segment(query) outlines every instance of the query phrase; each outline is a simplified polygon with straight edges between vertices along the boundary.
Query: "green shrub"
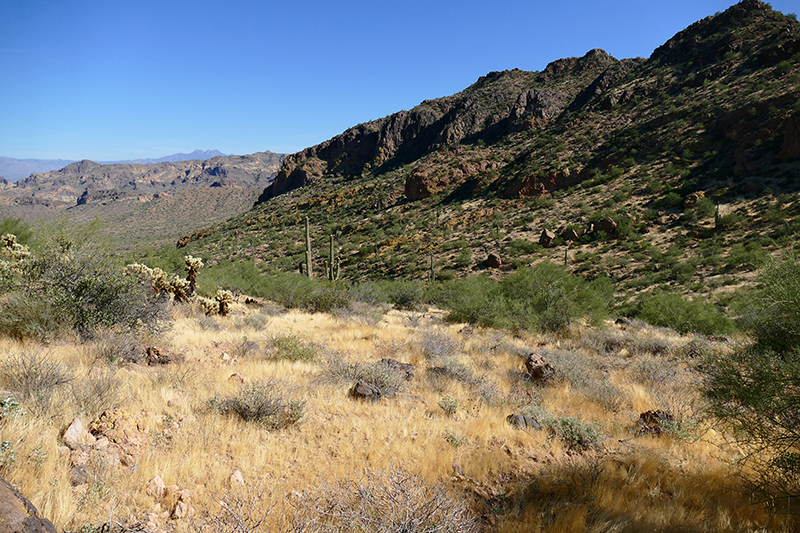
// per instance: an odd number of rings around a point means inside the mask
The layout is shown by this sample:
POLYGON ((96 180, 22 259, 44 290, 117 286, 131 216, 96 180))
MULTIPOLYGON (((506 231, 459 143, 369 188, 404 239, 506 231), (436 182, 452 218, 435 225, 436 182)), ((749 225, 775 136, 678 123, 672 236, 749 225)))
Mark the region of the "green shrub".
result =
POLYGON ((455 415, 458 409, 458 400, 445 395, 441 398, 437 404, 444 412, 446 416, 451 417, 455 415))
POLYGON ((88 337, 99 328, 113 327, 131 330, 144 328, 157 331, 169 319, 164 303, 137 278, 124 275, 123 269, 96 243, 82 237, 71 237, 62 229, 51 235, 45 235, 38 250, 19 264, 17 274, 8 290, 3 316, 0 320, 0 332, 16 338, 40 338, 57 334, 62 330, 70 330, 88 337))
POLYGON ((540 263, 534 266, 521 269, 498 283, 484 276, 462 280, 457 280, 440 288, 434 300, 450 310, 448 321, 474 323, 482 326, 520 330, 524 329, 536 331, 565 331, 575 320, 584 319, 591 323, 597 323, 605 317, 613 295, 613 288, 609 279, 602 277, 588 283, 562 266, 549 263, 540 263))
POLYGON ((564 417, 559 417, 545 418, 539 421, 551 434, 557 436, 564 444, 570 450, 580 451, 600 448, 602 437, 599 425, 595 423, 588 424, 577 418, 570 416, 564 417))
POLYGON ((293 361, 311 361, 316 357, 318 349, 314 343, 310 342, 295 334, 280 335, 272 339, 270 344, 275 351, 275 358, 280 359, 287 359, 293 361))
POLYGON ((235 415, 244 421, 256 423, 269 430, 279 430, 295 424, 302 418, 304 404, 302 400, 291 399, 289 392, 281 388, 280 384, 274 380, 264 380, 250 383, 243 386, 236 394, 222 398, 215 396, 207 401, 208 406, 226 415, 235 415))
POLYGON ((699 299, 689 300, 677 294, 671 293, 641 294, 634 309, 634 316, 652 325, 671 328, 681 333, 693 332, 710 335, 728 334, 735 330, 735 322, 727 317, 713 304, 699 299))

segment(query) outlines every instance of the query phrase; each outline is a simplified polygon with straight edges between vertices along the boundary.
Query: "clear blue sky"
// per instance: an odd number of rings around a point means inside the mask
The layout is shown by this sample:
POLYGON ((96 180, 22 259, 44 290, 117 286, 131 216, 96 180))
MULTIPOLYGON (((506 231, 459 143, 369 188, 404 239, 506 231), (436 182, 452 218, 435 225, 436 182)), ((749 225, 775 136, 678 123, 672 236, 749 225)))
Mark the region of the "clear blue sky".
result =
MULTIPOLYGON (((541 71, 553 59, 581 55, 593 48, 602 48, 617 58, 649 56, 656 47, 693 22, 731 6, 734 0, 559 0, 555 1, 393 0, 286 1, 210 0, 111 1, 0 0, 0 156, 19 158, 49 158, 111 160, 156 157, 199 149, 218 149, 226 153, 243 154, 266 150, 290 153, 326 140, 351 126, 415 106, 423 100, 457 93, 489 71, 516 68, 541 71)), ((774 0, 771 6, 786 13, 800 11, 799 0, 774 0)))

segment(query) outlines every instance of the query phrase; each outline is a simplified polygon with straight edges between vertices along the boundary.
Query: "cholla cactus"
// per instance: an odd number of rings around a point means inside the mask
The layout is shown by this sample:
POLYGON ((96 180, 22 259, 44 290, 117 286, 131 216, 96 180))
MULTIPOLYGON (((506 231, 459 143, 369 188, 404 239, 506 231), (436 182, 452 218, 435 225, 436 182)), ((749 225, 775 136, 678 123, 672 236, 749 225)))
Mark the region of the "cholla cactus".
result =
POLYGON ((126 266, 125 275, 134 275, 145 281, 149 281, 151 285, 151 289, 154 294, 163 294, 167 293, 172 294, 173 290, 172 285, 166 273, 159 268, 150 268, 142 264, 130 264, 126 266))
POLYGON ((234 302, 234 297, 232 292, 227 290, 218 289, 215 296, 215 300, 219 303, 219 315, 226 316, 229 312, 229 305, 234 302))
POLYGON ((195 302, 200 306, 207 315, 213 314, 219 310, 219 304, 216 300, 201 296, 197 295, 194 295, 193 300, 195 302))
POLYGON ((175 300, 181 302, 188 301, 191 297, 192 293, 190 281, 184 279, 174 274, 169 283, 170 291, 173 295, 175 300))
POLYGON ((190 255, 184 256, 185 268, 188 272, 187 277, 189 284, 189 289, 191 295, 196 291, 196 276, 198 271, 204 266, 201 258, 197 258, 190 255))
POLYGON ((30 256, 30 252, 28 246, 17 243, 17 238, 14 234, 7 233, 2 236, 2 256, 13 261, 22 261, 26 259, 30 256))

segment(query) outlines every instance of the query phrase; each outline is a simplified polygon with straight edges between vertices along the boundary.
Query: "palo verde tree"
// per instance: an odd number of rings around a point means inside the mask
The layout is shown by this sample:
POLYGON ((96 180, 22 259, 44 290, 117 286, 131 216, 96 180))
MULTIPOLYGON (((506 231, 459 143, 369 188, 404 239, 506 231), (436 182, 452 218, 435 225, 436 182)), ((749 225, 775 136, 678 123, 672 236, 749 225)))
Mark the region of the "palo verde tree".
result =
POLYGON ((757 286, 748 296, 749 306, 741 320, 753 336, 753 342, 733 354, 710 356, 703 366, 707 379, 706 395, 712 412, 717 418, 731 427, 736 438, 747 452, 744 463, 756 473, 756 487, 771 501, 783 498, 789 511, 800 512, 800 506, 790 503, 800 497, 800 258, 789 252, 782 260, 773 261, 759 276, 757 286))

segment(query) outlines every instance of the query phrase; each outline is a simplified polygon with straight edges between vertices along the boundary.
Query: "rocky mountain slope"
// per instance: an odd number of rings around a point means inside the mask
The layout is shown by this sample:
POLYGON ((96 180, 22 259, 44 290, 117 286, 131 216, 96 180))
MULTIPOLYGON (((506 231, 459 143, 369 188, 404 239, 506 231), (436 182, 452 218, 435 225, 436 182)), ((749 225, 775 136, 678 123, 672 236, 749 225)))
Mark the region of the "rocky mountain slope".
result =
MULTIPOLYGON (((475 272, 499 273, 545 259, 569 263, 577 273, 611 276, 622 290, 661 287, 694 291, 720 290, 746 280, 758 262, 795 242, 800 225, 800 22, 757 0, 744 0, 723 12, 696 22, 656 49, 649 58, 617 59, 595 49, 582 57, 556 60, 540 72, 508 71, 490 73, 457 95, 423 102, 416 108, 353 127, 328 141, 287 157, 273 183, 265 189, 254 209, 222 225, 201 230, 180 240, 189 252, 217 259, 251 259, 265 272, 295 270, 302 259, 304 218, 309 215, 316 240, 335 234, 345 276, 351 279, 388 277, 415 278, 463 276, 475 272), (548 229, 553 238, 540 237, 548 229)), ((317 272, 324 271, 325 254, 317 254, 317 272)))

